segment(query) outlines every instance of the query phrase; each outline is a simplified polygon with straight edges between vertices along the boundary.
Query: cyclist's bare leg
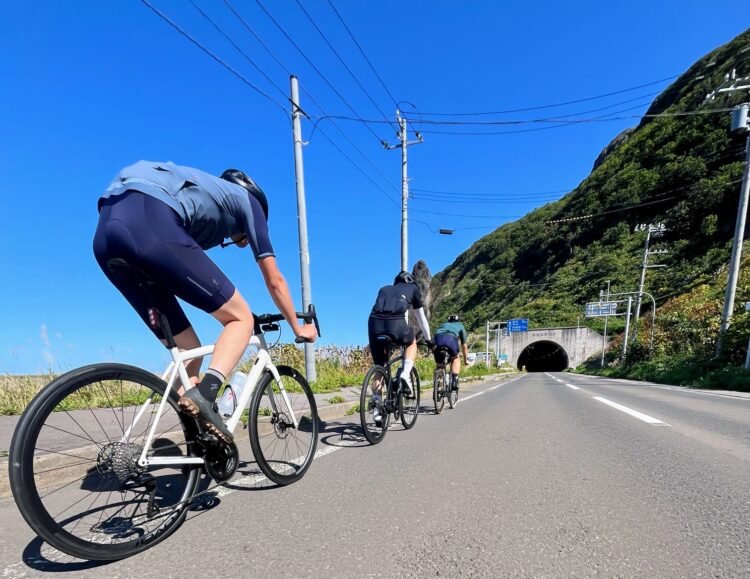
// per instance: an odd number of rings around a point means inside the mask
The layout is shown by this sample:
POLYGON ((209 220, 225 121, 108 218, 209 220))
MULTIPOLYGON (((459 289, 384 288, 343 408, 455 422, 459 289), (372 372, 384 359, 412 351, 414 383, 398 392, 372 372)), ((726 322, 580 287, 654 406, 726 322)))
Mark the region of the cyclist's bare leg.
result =
POLYGON ((410 382, 411 370, 414 366, 414 362, 416 358, 418 350, 417 346, 416 339, 405 348, 405 358, 403 368, 402 376, 409 384, 410 382))
MULTIPOLYGON (((188 325, 188 328, 174 336, 175 343, 181 352, 182 351, 198 348, 202 345, 193 327, 188 325)), ((192 359, 186 366, 186 370, 194 386, 198 381, 198 377, 203 358, 192 359)), ((177 390, 178 395, 182 396, 184 393, 184 389, 181 384, 177 390)), ((163 344, 166 344, 166 340, 161 340, 163 344)))
POLYGON ((457 356, 451 363, 451 373, 454 374, 458 375, 460 372, 461 367, 460 358, 457 356))
POLYGON ((246 349, 253 330, 253 317, 248 305, 237 289, 233 295, 223 306, 211 313, 224 327, 217 340, 212 358, 208 366, 220 372, 226 377, 233 369, 242 356, 246 349))

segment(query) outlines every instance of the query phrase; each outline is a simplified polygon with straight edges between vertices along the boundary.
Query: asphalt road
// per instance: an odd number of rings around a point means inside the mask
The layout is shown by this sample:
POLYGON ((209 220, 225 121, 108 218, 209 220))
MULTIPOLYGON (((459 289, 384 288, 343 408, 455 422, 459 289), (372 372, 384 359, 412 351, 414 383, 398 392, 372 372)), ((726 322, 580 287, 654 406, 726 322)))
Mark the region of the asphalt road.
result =
MULTIPOLYGON (((509 381, 465 386, 459 406, 436 417, 423 399, 424 412, 411 432, 395 427, 380 445, 372 447, 360 438, 355 420, 330 421, 321 437, 319 457, 303 480, 287 488, 271 488, 256 477, 239 475, 208 509, 195 511, 175 535, 146 552, 126 560, 103 565, 71 560, 36 541, 11 501, 0 501, 0 577, 11 578, 75 571, 78 576, 136 577, 235 576, 281 577, 424 576, 577 577, 750 577, 750 396, 698 392, 567 374, 537 373, 509 381)), ((251 457, 247 440, 240 449, 245 458, 251 457)))

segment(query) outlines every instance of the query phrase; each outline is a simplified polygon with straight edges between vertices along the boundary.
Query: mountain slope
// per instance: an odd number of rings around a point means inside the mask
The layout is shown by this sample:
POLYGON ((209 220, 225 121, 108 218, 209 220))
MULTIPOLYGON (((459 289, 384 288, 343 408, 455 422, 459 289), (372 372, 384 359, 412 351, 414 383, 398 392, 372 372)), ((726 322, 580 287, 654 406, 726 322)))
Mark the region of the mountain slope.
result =
MULTIPOLYGON (((727 262, 734 228, 743 163, 743 138, 728 134, 729 112, 722 113, 644 118, 637 126, 618 136, 599 156, 590 175, 576 189, 558 201, 536 209, 516 222, 508 223, 475 243, 432 280, 432 314, 441 318, 453 312, 461 313, 469 326, 477 328, 487 319, 529 318, 532 326, 575 325, 584 303, 597 298, 609 279, 615 292, 636 290, 645 234, 633 232, 638 223, 664 222, 669 230, 659 244, 670 251, 659 260, 669 267, 649 270, 646 287, 661 303, 716 275, 727 262)), ((750 73, 750 58, 741 52, 750 47, 750 30, 702 58, 654 100, 647 114, 672 114, 725 108, 747 99, 747 95, 726 96, 705 103, 705 96, 720 83, 725 74, 744 60, 737 73, 750 73)))

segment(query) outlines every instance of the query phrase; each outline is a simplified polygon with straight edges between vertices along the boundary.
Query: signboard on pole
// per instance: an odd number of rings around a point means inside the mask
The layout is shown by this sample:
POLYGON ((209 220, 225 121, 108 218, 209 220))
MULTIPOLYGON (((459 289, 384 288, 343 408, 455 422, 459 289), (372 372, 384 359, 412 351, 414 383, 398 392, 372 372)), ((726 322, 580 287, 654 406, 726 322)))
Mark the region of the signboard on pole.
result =
POLYGON ((512 319, 508 321, 507 328, 509 332, 524 332, 528 331, 528 319, 524 318, 518 318, 516 319, 512 319))
POLYGON ((617 315, 617 302, 611 301, 609 302, 591 302, 586 304, 585 309, 585 313, 586 317, 599 317, 617 315))

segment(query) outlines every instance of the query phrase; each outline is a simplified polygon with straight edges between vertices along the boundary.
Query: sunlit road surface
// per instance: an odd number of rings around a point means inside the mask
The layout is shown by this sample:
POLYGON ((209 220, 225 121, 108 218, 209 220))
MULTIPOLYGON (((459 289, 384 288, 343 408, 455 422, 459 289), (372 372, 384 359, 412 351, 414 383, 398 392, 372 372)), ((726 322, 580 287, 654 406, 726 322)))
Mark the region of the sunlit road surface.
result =
MULTIPOLYGON (((549 577, 750 577, 750 396, 713 393, 556 373, 539 373, 463 387, 457 408, 435 416, 428 395, 422 401, 424 412, 410 432, 395 426, 380 445, 372 447, 360 438, 357 416, 327 423, 319 444, 319 457, 303 480, 287 488, 273 488, 247 469, 219 493, 212 508, 194 511, 172 538, 133 558, 102 565, 74 560, 36 541, 11 501, 0 501, 0 578, 24 577, 71 571, 78 576, 136 577, 243 576, 272 577, 446 576, 549 577)), ((241 443, 241 457, 250 461, 249 443, 241 443)))

